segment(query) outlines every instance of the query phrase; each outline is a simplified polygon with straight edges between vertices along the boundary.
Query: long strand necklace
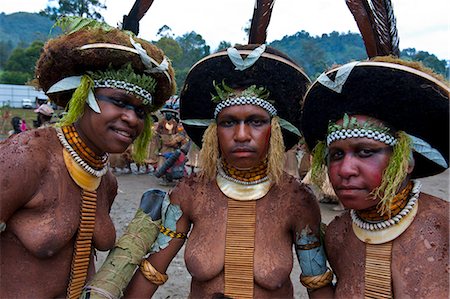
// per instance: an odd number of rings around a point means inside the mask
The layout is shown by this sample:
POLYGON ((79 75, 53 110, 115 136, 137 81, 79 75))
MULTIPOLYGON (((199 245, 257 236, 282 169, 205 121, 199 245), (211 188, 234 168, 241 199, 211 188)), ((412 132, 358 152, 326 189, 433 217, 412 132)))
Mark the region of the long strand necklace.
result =
POLYGON ((106 173, 108 169, 106 164, 108 159, 108 155, 98 156, 84 144, 76 131, 75 127, 73 126, 65 126, 61 128, 57 128, 57 135, 63 147, 63 156, 66 167, 70 175, 75 182, 82 190, 81 194, 80 219, 75 242, 72 260, 69 284, 67 290, 67 298, 72 299, 79 298, 86 281, 92 249, 92 238, 95 228, 97 189, 101 181, 101 177, 106 173))

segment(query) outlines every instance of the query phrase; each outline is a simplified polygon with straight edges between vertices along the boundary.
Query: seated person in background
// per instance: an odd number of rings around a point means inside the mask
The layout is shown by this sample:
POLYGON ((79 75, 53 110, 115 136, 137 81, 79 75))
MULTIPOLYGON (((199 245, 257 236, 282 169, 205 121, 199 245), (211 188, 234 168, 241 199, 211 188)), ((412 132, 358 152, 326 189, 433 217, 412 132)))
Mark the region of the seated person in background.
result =
POLYGON ((48 104, 42 104, 33 112, 37 113, 37 117, 36 121, 33 121, 34 127, 36 128, 48 126, 50 125, 50 122, 54 112, 54 109, 48 104))

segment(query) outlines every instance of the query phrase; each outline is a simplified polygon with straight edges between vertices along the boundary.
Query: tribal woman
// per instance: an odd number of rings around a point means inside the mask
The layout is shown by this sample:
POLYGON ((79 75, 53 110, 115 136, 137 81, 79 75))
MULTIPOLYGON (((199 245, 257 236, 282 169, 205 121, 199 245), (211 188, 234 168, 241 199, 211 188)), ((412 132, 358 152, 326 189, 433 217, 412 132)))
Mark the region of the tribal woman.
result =
POLYGON ((143 259, 125 293, 125 298, 149 298, 159 286, 167 281, 166 268, 185 243, 184 257, 188 271, 192 276, 189 298, 293 298, 293 283, 290 278, 293 262, 293 246, 302 269, 302 276, 298 278, 310 291, 311 295, 320 293, 320 288, 330 286, 333 275, 327 267, 320 236, 320 211, 316 199, 310 189, 291 176, 283 172, 285 150, 294 146, 299 141, 300 103, 309 81, 303 70, 282 53, 264 45, 254 44, 230 48, 210 55, 195 64, 189 72, 180 96, 180 113, 183 124, 190 138, 201 147, 200 156, 201 172, 183 180, 170 193, 163 204, 162 222, 164 229, 159 235, 148 258, 143 259))
POLYGON ((161 50, 148 42, 138 38, 129 33, 92 20, 75 18, 64 18, 58 22, 65 31, 62 35, 47 42, 37 63, 35 84, 47 94, 52 102, 67 109, 67 113, 58 125, 24 132, 9 138, 0 144, 0 260, 0 298, 79 298, 82 288, 95 272, 93 258, 96 250, 109 250, 114 246, 116 233, 109 212, 117 191, 117 180, 108 168, 108 153, 122 153, 133 143, 135 160, 142 161, 145 157, 151 126, 151 112, 161 107, 175 91, 173 69, 161 50))
POLYGON ((312 177, 319 182, 323 166, 327 169, 330 181, 340 201, 349 210, 332 221, 326 230, 325 245, 330 264, 336 275, 335 298, 449 298, 449 202, 421 192, 421 183, 417 179, 441 173, 449 167, 449 85, 423 67, 391 57, 378 57, 367 61, 350 63, 322 74, 307 92, 304 103, 302 125, 306 141, 313 154, 312 177))

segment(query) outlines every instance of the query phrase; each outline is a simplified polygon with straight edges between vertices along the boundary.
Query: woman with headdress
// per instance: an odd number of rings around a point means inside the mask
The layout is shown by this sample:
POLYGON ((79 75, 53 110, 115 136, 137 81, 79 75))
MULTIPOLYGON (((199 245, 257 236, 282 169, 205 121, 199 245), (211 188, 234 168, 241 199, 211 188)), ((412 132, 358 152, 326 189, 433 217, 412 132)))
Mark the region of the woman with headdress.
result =
POLYGON ((121 153, 134 143, 134 158, 143 161, 150 136, 151 120, 150 113, 160 108, 174 92, 173 70, 161 50, 151 44, 128 33, 92 20, 75 18, 66 18, 59 21, 66 33, 47 42, 36 65, 36 84, 46 92, 52 102, 67 108, 68 112, 57 126, 41 128, 24 132, 0 143, 0 163, 1 183, 0 194, 1 298, 78 298, 85 283, 95 271, 93 257, 96 250, 109 250, 115 243, 115 230, 109 212, 117 190, 117 181, 108 168, 108 153, 121 153))
POLYGON ((325 237, 325 245, 330 264, 336 275, 335 298, 449 298, 448 252, 449 222, 449 203, 441 199, 421 192, 418 178, 431 176, 442 172, 448 168, 449 156, 449 85, 421 66, 389 57, 379 57, 368 61, 350 63, 333 69, 321 75, 312 85, 305 96, 302 120, 302 127, 306 141, 313 154, 312 177, 318 181, 323 167, 327 168, 331 184, 343 205, 350 210, 333 220, 328 226, 325 237))
POLYGON ((180 96, 180 114, 183 125, 190 138, 200 147, 200 172, 182 180, 168 195, 163 204, 161 231, 148 258, 144 259, 125 293, 125 298, 150 297, 159 286, 167 281, 166 268, 186 241, 184 256, 187 269, 192 274, 190 298, 219 298, 224 296, 232 298, 293 298, 293 284, 290 278, 293 262, 292 249, 294 245, 302 270, 301 280, 314 294, 316 289, 329 285, 332 279, 332 272, 328 271, 320 240, 320 211, 316 200, 310 189, 291 176, 283 172, 285 150, 295 145, 299 139, 300 103, 309 80, 301 68, 282 53, 270 47, 252 44, 230 48, 208 56, 196 63, 189 72, 180 96))

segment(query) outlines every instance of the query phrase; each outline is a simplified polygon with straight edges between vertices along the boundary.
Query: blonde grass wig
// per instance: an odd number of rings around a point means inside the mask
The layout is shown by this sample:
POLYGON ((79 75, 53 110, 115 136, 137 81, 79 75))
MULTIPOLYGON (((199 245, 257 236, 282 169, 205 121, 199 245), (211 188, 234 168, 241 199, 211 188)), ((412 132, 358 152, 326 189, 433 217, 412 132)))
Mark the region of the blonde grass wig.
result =
MULTIPOLYGON (((217 172, 217 168, 220 155, 219 145, 217 133, 217 126, 216 122, 212 122, 207 128, 203 136, 202 143, 202 147, 199 154, 199 165, 201 169, 200 177, 211 180, 215 179, 217 172)), ((280 123, 279 125, 278 117, 273 117, 271 121, 271 133, 268 152, 268 176, 275 184, 279 183, 283 172, 284 162, 284 155, 285 149, 280 123)))
POLYGON ((205 131, 202 140, 202 147, 199 153, 199 166, 201 170, 200 176, 209 180, 213 180, 216 176, 217 170, 217 163, 219 156, 219 146, 217 132, 217 126, 216 122, 212 122, 205 131))

